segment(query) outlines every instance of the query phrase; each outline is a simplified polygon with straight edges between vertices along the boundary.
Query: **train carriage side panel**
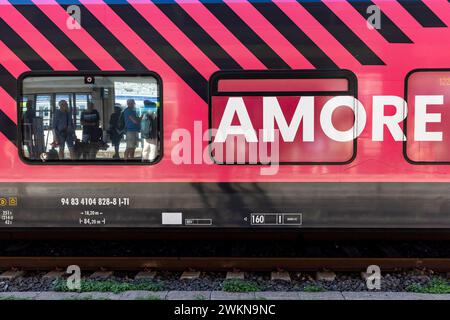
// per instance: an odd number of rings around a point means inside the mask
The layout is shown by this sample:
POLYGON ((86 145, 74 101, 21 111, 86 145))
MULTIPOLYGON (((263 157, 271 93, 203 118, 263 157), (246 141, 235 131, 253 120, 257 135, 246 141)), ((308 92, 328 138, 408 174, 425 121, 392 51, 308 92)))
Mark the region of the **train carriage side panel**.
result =
POLYGON ((450 149, 449 145, 450 69, 450 3, 446 1, 350 1, 156 0, 0 0, 0 225, 2 229, 35 227, 112 228, 327 228, 450 228, 450 149), (276 129, 288 133, 299 108, 303 108, 303 120, 289 142, 283 135, 277 162, 263 163, 259 152, 250 164, 250 133, 243 144, 230 144, 223 154, 244 158, 242 163, 217 161, 218 149, 211 153, 209 128, 217 130, 224 121, 227 108, 237 108, 227 127, 240 128, 244 119, 256 132, 269 124, 264 119, 268 107, 273 117, 278 107, 287 125, 280 129, 280 117, 276 129), (144 139, 141 133, 143 121, 133 127, 127 115, 127 131, 136 133, 122 138, 116 153, 111 132, 114 107, 125 109, 133 99, 137 119, 151 113, 154 138, 144 139), (333 101, 350 101, 350 105, 329 114, 330 123, 354 136, 345 142, 333 140, 326 132, 326 111, 333 101), (72 124, 74 137, 69 138, 53 130, 60 119, 72 124), (383 109, 373 108, 375 99, 405 100, 402 107, 387 104, 383 109), (84 128, 95 122, 102 131, 92 157, 93 131, 84 128), (124 160, 131 143, 137 146, 133 159, 124 160), (365 125, 361 132, 353 124, 365 113, 365 125), (391 127, 382 123, 390 115, 399 121, 391 127), (26 121, 27 101, 35 115, 26 121), (142 159, 149 149, 156 153, 152 160, 142 159), (75 153, 71 154, 67 140, 73 139, 75 153), (62 100, 67 102, 68 118, 61 108, 62 100), (67 144, 65 152, 58 154, 63 139, 67 144), (429 141, 419 141, 422 133, 429 141))

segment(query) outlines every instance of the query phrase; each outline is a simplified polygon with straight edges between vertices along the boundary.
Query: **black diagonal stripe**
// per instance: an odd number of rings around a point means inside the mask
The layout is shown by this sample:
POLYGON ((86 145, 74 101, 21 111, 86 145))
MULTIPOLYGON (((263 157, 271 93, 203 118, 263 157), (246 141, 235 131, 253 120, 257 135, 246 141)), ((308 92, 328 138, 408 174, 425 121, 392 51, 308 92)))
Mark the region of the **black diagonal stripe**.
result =
MULTIPOLYGON (((393 22, 390 18, 385 15, 383 11, 380 10, 380 28, 375 29, 389 42, 392 43, 413 43, 411 39, 397 26, 393 22)), ((351 5, 367 20, 373 13, 367 11, 368 7, 376 5, 370 0, 348 0, 351 5)))
POLYGON ((336 64, 292 21, 290 19, 280 8, 273 3, 253 3, 253 5, 294 47, 313 65, 317 68, 338 68, 336 64))
MULTIPOLYGON (((90 13, 91 12, 77 0, 73 0, 72 4, 78 5, 81 11, 82 22, 81 23, 83 28, 127 71, 138 71, 147 70, 147 68, 116 38, 108 30, 95 16, 90 13)), ((61 0, 57 0, 66 11, 68 6, 67 1, 61 0)))
POLYGON ((51 68, 27 43, 6 23, 0 18, 0 39, 10 50, 31 69, 38 70, 51 70, 51 68))
MULTIPOLYGON (((1 110, 2 105, 4 102, 0 100, 0 132, 4 134, 12 143, 16 144, 17 132, 17 127, 15 123, 1 110)), ((14 99, 16 99, 17 93, 16 80, 0 63, 0 86, 14 99)))
POLYGON ((78 70, 99 70, 95 63, 90 60, 88 56, 73 43, 47 16, 34 5, 16 5, 15 8, 35 27, 75 66, 78 70))
POLYGON ((362 40, 330 9, 322 2, 303 2, 300 0, 296 0, 301 4, 302 4, 309 13, 314 16, 317 21, 329 32, 363 65, 383 65, 385 64, 362 40))
POLYGON ((170 44, 165 38, 161 36, 157 30, 151 26, 130 4, 122 4, 118 5, 114 4, 109 5, 122 20, 130 26, 139 37, 144 41, 193 89, 204 101, 208 100, 207 80, 178 52, 170 44))
POLYGON ((155 2, 159 8, 181 31, 185 33, 205 55, 222 70, 231 69, 242 69, 238 63, 207 33, 203 30, 197 22, 193 19, 175 2, 169 4, 167 3, 159 3, 155 2))
POLYGON ((424 27, 447 27, 443 21, 430 9, 421 1, 417 0, 397 0, 414 18, 416 20, 424 27))
POLYGON ((15 123, 0 109, 0 132, 4 134, 12 143, 17 144, 17 127, 15 123))
POLYGON ((0 64, 0 86, 14 99, 16 99, 17 93, 17 80, 4 66, 0 64))
POLYGON ((290 69, 289 65, 271 49, 271 47, 264 42, 238 15, 227 5, 220 0, 213 3, 205 3, 206 8, 229 30, 265 65, 268 69, 290 69))

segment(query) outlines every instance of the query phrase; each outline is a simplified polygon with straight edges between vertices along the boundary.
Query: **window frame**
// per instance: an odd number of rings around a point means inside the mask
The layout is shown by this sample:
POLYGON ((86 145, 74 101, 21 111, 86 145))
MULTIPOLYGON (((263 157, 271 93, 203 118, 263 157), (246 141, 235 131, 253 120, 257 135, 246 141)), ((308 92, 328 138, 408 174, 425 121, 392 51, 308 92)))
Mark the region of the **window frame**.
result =
MULTIPOLYGON (((208 139, 209 155, 214 164, 228 166, 232 165, 236 166, 259 166, 265 164, 259 163, 250 163, 247 161, 244 163, 235 163, 217 162, 212 153, 212 137, 211 133, 212 125, 212 97, 221 95, 218 90, 218 84, 220 80, 227 79, 307 79, 315 80, 316 79, 346 79, 348 82, 348 91, 319 91, 275 92, 279 96, 296 94, 300 93, 307 96, 352 96, 358 100, 358 82, 357 77, 352 71, 345 69, 337 69, 335 70, 271 70, 217 71, 209 79, 208 123, 209 132, 208 139)), ((352 155, 348 160, 342 161, 291 161, 289 162, 281 161, 271 164, 284 165, 346 165, 352 163, 355 159, 357 155, 357 143, 358 137, 353 138, 353 150, 352 155)), ((242 94, 238 93, 226 94, 222 95, 233 96, 244 96, 260 95, 260 92, 250 92, 242 94)), ((273 91, 268 94, 274 94, 273 91)))
POLYGON ((42 165, 49 166, 72 165, 77 166, 96 165, 119 166, 152 166, 157 164, 164 158, 164 139, 163 116, 164 112, 163 105, 163 83, 162 79, 158 73, 151 71, 140 72, 126 71, 30 71, 21 74, 17 80, 17 117, 18 121, 17 130, 17 146, 19 157, 24 164, 41 166, 42 165), (153 77, 157 82, 158 87, 157 89, 159 100, 159 107, 160 111, 159 115, 158 124, 160 136, 159 147, 160 145, 160 152, 157 157, 153 162, 148 162, 137 159, 135 160, 126 160, 122 159, 118 161, 113 159, 109 160, 104 159, 94 160, 72 160, 68 159, 49 161, 43 161, 38 159, 34 160, 27 158, 24 153, 23 134, 23 125, 22 120, 23 112, 21 107, 21 103, 23 95, 23 83, 26 78, 35 77, 84 77, 88 76, 99 77, 153 77))
MULTIPOLYGON (((408 155, 407 150, 408 152, 407 145, 408 141, 407 128, 407 123, 409 112, 408 112, 405 117, 403 121, 403 133, 405 138, 403 142, 402 152, 404 158, 409 164, 416 165, 449 165, 450 161, 420 161, 412 160, 408 155)), ((404 82, 404 100, 409 109, 408 96, 408 82, 411 76, 416 73, 421 72, 450 72, 450 68, 418 68, 410 71, 406 76, 404 82)), ((405 112, 405 106, 404 108, 403 112, 405 112)))

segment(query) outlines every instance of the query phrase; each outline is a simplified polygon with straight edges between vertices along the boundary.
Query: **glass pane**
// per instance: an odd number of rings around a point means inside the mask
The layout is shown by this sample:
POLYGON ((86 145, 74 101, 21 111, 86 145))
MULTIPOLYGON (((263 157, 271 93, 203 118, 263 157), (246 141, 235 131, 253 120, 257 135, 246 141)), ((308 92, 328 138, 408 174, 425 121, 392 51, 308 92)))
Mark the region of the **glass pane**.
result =
POLYGON ((450 71, 416 71, 408 78, 407 85, 407 91, 408 113, 406 118, 407 128, 406 154, 409 159, 416 162, 450 162, 450 129, 448 125, 450 121, 450 71), (416 137, 416 131, 421 132, 416 127, 416 118, 423 119, 424 113, 438 117, 439 121, 427 121, 425 127, 428 137, 416 137), (436 102, 427 104, 424 108, 416 103, 416 97, 433 96, 437 97, 441 96, 443 104, 436 102), (430 135, 437 135, 441 135, 441 139, 430 138, 430 135))
POLYGON ((26 160, 44 162, 77 161, 85 162, 100 161, 118 162, 122 161, 155 163, 161 154, 161 107, 159 83, 154 76, 98 76, 86 77, 82 76, 35 76, 24 79, 22 85, 22 100, 24 105, 21 125, 23 132, 22 153, 26 160), (35 102, 28 98, 35 97, 35 102))
POLYGON ((210 111, 211 145, 210 152, 216 163, 225 164, 260 164, 274 162, 298 164, 319 163, 344 163, 350 161, 356 153, 355 143, 356 139, 355 121, 353 100, 347 105, 337 107, 329 117, 330 124, 339 131, 346 132, 346 137, 342 142, 331 138, 322 130, 321 117, 324 106, 337 96, 356 96, 356 84, 348 74, 337 73, 335 77, 320 77, 316 74, 307 74, 296 71, 279 73, 254 72, 218 73, 213 76, 211 83, 210 111), (245 121, 245 127, 242 121, 241 116, 245 121), (299 108, 303 108, 303 116, 299 108))

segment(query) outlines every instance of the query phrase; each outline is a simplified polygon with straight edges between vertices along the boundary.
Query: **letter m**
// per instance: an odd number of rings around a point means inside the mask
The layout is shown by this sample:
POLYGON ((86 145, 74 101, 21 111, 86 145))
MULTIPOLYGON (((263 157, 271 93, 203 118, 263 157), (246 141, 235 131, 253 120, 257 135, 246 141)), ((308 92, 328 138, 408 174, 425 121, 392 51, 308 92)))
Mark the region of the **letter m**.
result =
POLYGON ((305 97, 300 97, 299 101, 289 125, 287 122, 284 115, 277 98, 275 97, 263 97, 263 142, 274 142, 274 127, 276 122, 282 137, 285 142, 293 142, 297 133, 300 124, 303 118, 303 141, 314 141, 314 97, 310 96, 305 97))

